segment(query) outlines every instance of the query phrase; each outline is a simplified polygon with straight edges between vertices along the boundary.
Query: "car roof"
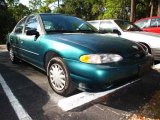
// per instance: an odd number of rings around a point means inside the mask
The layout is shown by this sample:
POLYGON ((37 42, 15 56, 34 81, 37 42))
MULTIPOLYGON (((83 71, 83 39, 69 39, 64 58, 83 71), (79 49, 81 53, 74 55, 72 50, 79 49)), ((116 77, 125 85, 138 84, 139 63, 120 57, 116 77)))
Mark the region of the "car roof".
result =
POLYGON ((111 21, 118 20, 122 21, 126 21, 128 20, 118 19, 106 19, 102 20, 91 20, 87 22, 91 22, 104 21, 111 21))
MULTIPOLYGON (((34 13, 36 14, 31 14, 27 16, 37 15, 39 16, 42 15, 58 15, 67 16, 71 16, 67 14, 55 13, 34 13)), ((74 15, 73 17, 75 17, 74 15)))
POLYGON ((64 15, 66 14, 56 13, 37 13, 40 15, 64 15))
POLYGON ((153 16, 151 17, 141 18, 141 19, 134 21, 136 22, 147 19, 156 18, 160 18, 160 16, 153 16))

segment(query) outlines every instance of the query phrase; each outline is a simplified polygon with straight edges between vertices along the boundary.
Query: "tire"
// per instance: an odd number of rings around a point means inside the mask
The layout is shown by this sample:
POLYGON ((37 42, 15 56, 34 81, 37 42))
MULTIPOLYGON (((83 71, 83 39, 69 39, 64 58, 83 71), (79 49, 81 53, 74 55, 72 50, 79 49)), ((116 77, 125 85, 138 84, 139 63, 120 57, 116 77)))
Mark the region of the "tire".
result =
POLYGON ((64 63, 63 59, 59 57, 55 57, 53 58, 48 62, 47 69, 47 74, 49 82, 50 85, 53 90, 60 95, 65 96, 67 96, 71 94, 74 90, 75 89, 69 75, 69 73, 65 64, 64 63))
POLYGON ((11 62, 14 64, 19 62, 19 59, 14 55, 13 48, 11 46, 9 49, 9 54, 11 62))

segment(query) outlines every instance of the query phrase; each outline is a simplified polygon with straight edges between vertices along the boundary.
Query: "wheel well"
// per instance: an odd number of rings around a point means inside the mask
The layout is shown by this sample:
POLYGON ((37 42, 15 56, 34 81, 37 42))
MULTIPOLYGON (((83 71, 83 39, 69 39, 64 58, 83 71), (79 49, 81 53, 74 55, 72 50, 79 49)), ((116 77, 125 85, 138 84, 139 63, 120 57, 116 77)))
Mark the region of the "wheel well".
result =
POLYGON ((44 59, 44 68, 46 69, 48 63, 51 58, 56 57, 62 57, 60 55, 55 52, 51 51, 49 51, 45 54, 44 59))
POLYGON ((7 49, 9 52, 10 44, 10 43, 7 43, 7 49))
POLYGON ((151 55, 152 52, 150 46, 147 44, 142 42, 138 42, 144 45, 148 48, 148 51, 151 55))

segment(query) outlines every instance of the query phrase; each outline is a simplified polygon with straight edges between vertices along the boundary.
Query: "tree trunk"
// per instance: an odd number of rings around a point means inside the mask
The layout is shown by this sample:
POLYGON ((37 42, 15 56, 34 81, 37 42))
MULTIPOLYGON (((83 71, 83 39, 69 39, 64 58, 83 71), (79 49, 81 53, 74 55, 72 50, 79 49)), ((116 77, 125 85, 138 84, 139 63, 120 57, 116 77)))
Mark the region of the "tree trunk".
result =
POLYGON ((160 16, 160 0, 158 0, 158 9, 157 16, 160 16))
POLYGON ((136 0, 131 0, 131 8, 130 21, 133 22, 135 21, 136 11, 136 0))
POLYGON ((151 0, 151 6, 150 17, 154 16, 153 15, 154 5, 154 0, 151 0))

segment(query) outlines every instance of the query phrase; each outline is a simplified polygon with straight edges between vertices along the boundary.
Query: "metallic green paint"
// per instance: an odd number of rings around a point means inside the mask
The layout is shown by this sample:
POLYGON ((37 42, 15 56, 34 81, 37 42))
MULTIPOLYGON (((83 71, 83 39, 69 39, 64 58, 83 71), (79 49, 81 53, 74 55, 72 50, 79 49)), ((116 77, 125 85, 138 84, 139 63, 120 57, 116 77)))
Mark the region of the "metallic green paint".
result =
MULTIPOLYGON (((71 77, 74 83, 78 86, 82 83, 87 87, 88 90, 93 89, 94 86, 101 87, 102 87, 108 84, 109 85, 115 82, 117 82, 121 80, 124 80, 128 78, 131 80, 133 78, 138 78, 142 76, 140 75, 139 74, 139 69, 140 66, 145 64, 149 66, 148 67, 152 65, 153 62, 151 56, 147 56, 147 57, 137 61, 138 62, 132 63, 131 61, 125 62, 125 65, 121 64, 114 63, 110 64, 103 64, 99 65, 93 64, 80 63, 82 62, 72 60, 64 59, 65 60, 69 70, 71 74, 71 77)), ((146 69, 148 69, 147 67, 146 69)))
POLYGON ((45 59, 47 52, 51 51, 63 58, 66 65, 70 74, 72 81, 79 87, 87 87, 83 89, 92 89, 92 86, 104 85, 113 83, 113 82, 132 77, 136 76, 139 77, 139 66, 144 64, 148 64, 147 69, 151 67, 153 61, 151 56, 147 55, 140 46, 135 43, 121 38, 108 36, 104 36, 100 34, 94 33, 57 33, 51 34, 43 33, 37 38, 34 36, 29 36, 24 33, 22 34, 15 34, 14 31, 10 34, 7 44, 10 44, 15 49, 13 49, 16 56, 44 70, 45 70, 45 59), (123 60, 115 63, 101 64, 97 65, 95 64, 91 64, 83 63, 79 61, 80 56, 87 54, 98 54, 101 53, 112 53, 121 55, 123 58, 123 60), (136 54, 140 55, 140 57, 135 57, 136 54), (132 46, 137 46, 138 49, 136 49, 132 46))

